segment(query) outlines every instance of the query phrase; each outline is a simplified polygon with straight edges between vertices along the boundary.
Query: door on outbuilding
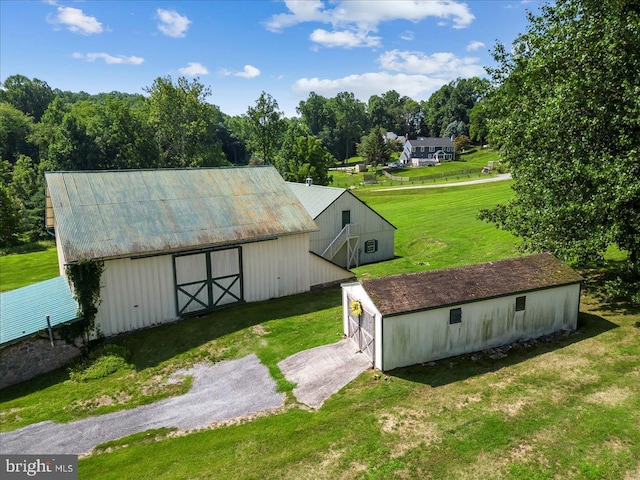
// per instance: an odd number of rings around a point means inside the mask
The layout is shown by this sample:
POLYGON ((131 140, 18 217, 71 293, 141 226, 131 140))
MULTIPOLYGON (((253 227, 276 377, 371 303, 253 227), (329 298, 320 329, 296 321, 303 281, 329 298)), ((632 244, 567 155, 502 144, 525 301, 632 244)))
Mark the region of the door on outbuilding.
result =
POLYGON ((364 353, 373 364, 375 357, 375 339, 374 335, 375 329, 375 316, 363 308, 360 315, 355 315, 351 308, 352 302, 357 300, 348 295, 348 315, 349 321, 348 336, 362 353, 364 353))
POLYGON ((242 254, 241 246, 230 248, 180 254, 173 255, 175 289, 176 293, 176 307, 178 316, 196 314, 219 307, 243 301, 242 254))

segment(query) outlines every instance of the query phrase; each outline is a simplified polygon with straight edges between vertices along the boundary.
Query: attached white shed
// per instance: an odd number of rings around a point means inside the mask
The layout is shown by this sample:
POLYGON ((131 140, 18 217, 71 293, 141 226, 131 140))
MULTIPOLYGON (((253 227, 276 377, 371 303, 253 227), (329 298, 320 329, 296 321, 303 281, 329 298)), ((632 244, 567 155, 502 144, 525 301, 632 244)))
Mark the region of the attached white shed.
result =
POLYGON ((520 340, 535 338, 561 330, 574 330, 577 326, 582 276, 550 254, 539 254, 523 257, 456 268, 366 280, 343 285, 343 331, 369 357, 376 368, 384 371, 494 347, 520 340))
POLYGON ((326 259, 346 268, 388 260, 394 258, 394 240, 396 227, 346 189, 331 187, 288 182, 286 183, 299 200, 318 226, 318 230, 310 233, 310 250, 326 259))
POLYGON ((55 230, 60 270, 64 275, 64 265, 84 259, 102 260, 106 264, 101 280, 101 299, 96 320, 102 333, 108 336, 177 319, 184 316, 204 313, 226 305, 262 300, 305 292, 313 285, 353 279, 352 273, 310 253, 309 234, 318 228, 273 167, 223 168, 137 170, 46 173, 47 225, 55 230))

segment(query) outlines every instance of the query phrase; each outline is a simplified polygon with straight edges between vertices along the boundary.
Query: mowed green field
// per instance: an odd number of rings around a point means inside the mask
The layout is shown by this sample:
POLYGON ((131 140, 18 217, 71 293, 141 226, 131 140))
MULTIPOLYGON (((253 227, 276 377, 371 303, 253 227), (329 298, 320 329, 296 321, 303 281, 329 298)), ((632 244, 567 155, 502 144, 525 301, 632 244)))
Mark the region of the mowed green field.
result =
MULTIPOLYGON (((399 478, 452 479, 640 479, 640 313, 626 306, 605 304, 588 281, 582 304, 578 334, 513 350, 503 359, 456 357, 429 365, 399 369, 384 375, 369 370, 324 403, 316 412, 297 403, 276 362, 298 351, 337 340, 342 335, 340 293, 337 288, 228 309, 206 316, 121 336, 116 341, 131 350, 130 366, 112 376, 79 384, 70 381, 64 370, 0 391, 0 425, 4 431, 46 419, 64 421, 134 406, 182 392, 188 385, 167 386, 164 381, 173 370, 198 361, 237 358, 253 351, 266 364, 287 398, 284 407, 265 416, 243 419, 200 432, 152 431, 109 443, 79 462, 79 479, 380 479, 399 478)), ((474 263, 518 255, 515 238, 477 220, 477 209, 507 200, 511 194, 508 181, 484 185, 389 192, 359 192, 362 198, 396 226, 396 259, 355 269, 361 278, 474 263)))
POLYGON ((55 246, 51 246, 52 242, 45 243, 41 250, 26 254, 11 254, 0 256, 0 292, 11 290, 49 279, 59 275, 57 253, 55 246))
POLYGON ((369 189, 356 190, 357 196, 397 227, 395 243, 396 259, 378 264, 367 265, 354 269, 359 278, 378 277, 394 274, 446 268, 511 257, 518 255, 516 237, 476 218, 481 208, 488 208, 505 201, 511 196, 511 180, 492 183, 454 187, 376 191, 369 189))

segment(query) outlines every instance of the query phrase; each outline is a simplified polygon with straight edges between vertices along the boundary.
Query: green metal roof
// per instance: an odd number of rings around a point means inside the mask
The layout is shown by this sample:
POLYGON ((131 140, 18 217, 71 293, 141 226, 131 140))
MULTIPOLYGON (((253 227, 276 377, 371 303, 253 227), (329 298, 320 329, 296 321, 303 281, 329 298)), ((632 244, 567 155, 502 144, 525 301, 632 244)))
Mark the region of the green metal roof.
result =
POLYGON ((78 305, 65 278, 60 276, 52 279, 0 294, 0 344, 9 343, 47 328, 46 316, 50 315, 51 327, 77 319, 78 305))
POLYGON ((84 258, 102 259, 171 252, 188 249, 244 242, 313 231, 318 228, 274 167, 256 167, 59 172, 46 173, 47 196, 51 203, 55 220, 55 234, 68 264, 84 258))

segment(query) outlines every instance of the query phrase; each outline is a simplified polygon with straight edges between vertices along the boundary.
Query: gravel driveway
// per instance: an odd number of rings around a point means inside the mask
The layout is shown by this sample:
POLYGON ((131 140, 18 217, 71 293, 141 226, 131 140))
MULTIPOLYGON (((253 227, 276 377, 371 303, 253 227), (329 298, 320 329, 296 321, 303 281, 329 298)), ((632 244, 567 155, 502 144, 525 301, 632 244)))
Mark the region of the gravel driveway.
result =
POLYGON ((78 454, 90 452, 96 445, 146 430, 164 427, 175 427, 181 429, 191 429, 282 406, 286 394, 276 392, 276 385, 267 368, 253 354, 241 359, 221 362, 211 365, 198 364, 189 370, 176 373, 195 376, 192 387, 186 394, 136 408, 62 424, 49 421, 33 424, 18 430, 0 434, 0 449, 3 454, 78 454))
MULTIPOLYGON (((192 429, 235 418, 276 408, 284 404, 285 394, 276 391, 276 384, 268 371, 255 354, 237 360, 223 361, 213 365, 199 364, 186 371, 178 371, 173 376, 190 375, 194 377, 192 387, 186 394, 135 408, 67 423, 41 422, 10 432, 0 434, 0 450, 2 454, 77 454, 88 453, 97 445, 147 430, 162 428, 192 429)), ((314 408, 320 407, 325 400, 370 367, 370 363, 362 353, 356 353, 352 344, 347 339, 336 343, 300 352, 282 361, 278 365, 287 379, 297 384, 293 391, 298 400, 314 408)))

